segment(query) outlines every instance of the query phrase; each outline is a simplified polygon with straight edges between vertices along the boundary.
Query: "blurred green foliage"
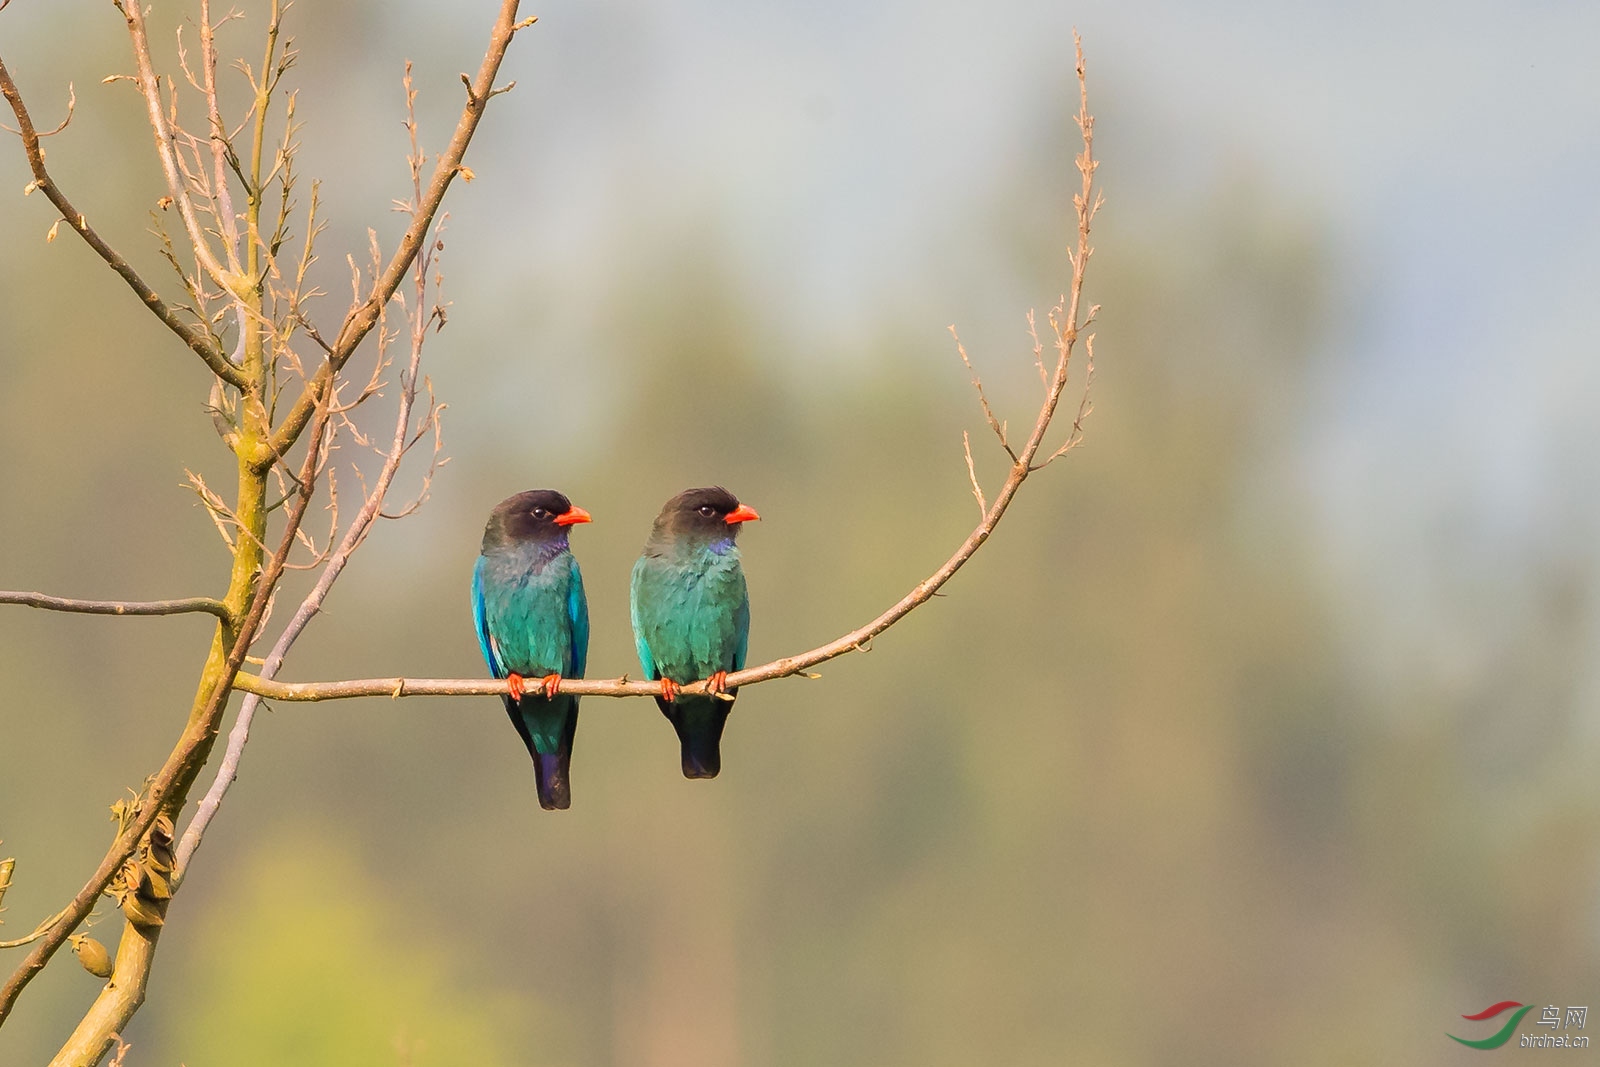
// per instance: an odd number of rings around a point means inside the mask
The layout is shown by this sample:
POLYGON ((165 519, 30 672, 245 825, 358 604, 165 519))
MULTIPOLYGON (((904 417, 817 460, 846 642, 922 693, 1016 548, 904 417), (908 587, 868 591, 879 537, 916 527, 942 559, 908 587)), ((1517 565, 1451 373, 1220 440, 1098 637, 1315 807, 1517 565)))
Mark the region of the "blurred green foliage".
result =
POLYGON ((504 1043, 503 1034, 520 1026, 519 1011, 504 995, 472 989, 462 978, 473 969, 431 932, 432 925, 397 909, 381 883, 312 832, 282 834, 258 844, 253 859, 230 873, 232 906, 208 915, 196 936, 216 950, 181 977, 179 987, 170 991, 183 1033, 183 1059, 190 1064, 269 1065, 292 1063, 310 1067, 365 1063, 498 1065, 529 1062, 504 1043))

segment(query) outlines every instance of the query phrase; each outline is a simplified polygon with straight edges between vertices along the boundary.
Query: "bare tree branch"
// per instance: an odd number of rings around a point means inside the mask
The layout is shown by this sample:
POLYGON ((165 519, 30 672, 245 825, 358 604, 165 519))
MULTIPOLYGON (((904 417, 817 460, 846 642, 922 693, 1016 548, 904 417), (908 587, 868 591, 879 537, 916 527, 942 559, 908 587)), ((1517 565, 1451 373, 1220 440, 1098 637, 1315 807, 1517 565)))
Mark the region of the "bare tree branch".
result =
MULTIPOLYGON (((411 435, 411 415, 415 402, 421 357, 432 315, 427 310, 427 276, 437 250, 442 247, 436 226, 433 239, 419 252, 414 265, 415 297, 411 310, 410 360, 404 373, 391 443, 378 475, 336 549, 331 553, 313 589, 307 594, 263 662, 259 678, 270 682, 292 647, 318 612, 349 560, 383 512, 384 499, 405 456, 417 439, 411 435)), ((178 845, 174 875, 174 889, 182 882, 190 860, 237 775, 244 748, 248 742, 255 713, 261 702, 261 695, 248 690, 240 708, 213 781, 178 845)), ((413 91, 408 63, 405 80, 408 120, 412 143, 411 164, 414 186, 420 202, 420 171, 423 156, 417 142, 413 91)), ((252 676, 235 676, 235 689, 240 678, 252 676)))
POLYGON ((995 416, 984 391, 981 380, 971 362, 955 326, 951 325, 948 329, 956 343, 959 356, 969 372, 972 374, 971 383, 977 393, 982 410, 991 428, 1001 445, 1015 463, 1017 455, 1008 441, 1006 428, 995 416))
MULTIPOLYGON (((192 717, 178 744, 144 792, 136 816, 126 823, 96 870, 35 947, 0 988, 0 1023, 5 1019, 19 994, 83 920, 163 811, 181 790, 179 785, 199 770, 193 761, 207 749, 216 733, 216 722, 232 688, 232 682, 261 623, 312 494, 327 418, 327 408, 320 407, 302 473, 302 486, 289 513, 277 551, 259 578, 249 612, 240 625, 219 678, 198 715, 192 717)), ((126 1010, 129 1017, 139 1004, 136 1000, 126 1010)), ((142 1000, 142 982, 137 997, 142 1000)))
MULTIPOLYGON (((278 548, 257 580, 257 590, 212 690, 156 776, 150 780, 137 805, 137 812, 122 828, 97 870, 0 989, 0 1023, 5 1019, 23 989, 89 913, 158 818, 182 796, 216 734, 218 722, 237 673, 261 624, 314 490, 315 474, 325 442, 328 413, 326 405, 319 407, 301 475, 301 487, 292 504, 278 548)), ((114 979, 101 993, 57 1059, 78 1045, 99 1043, 93 1054, 97 1060, 107 1043, 98 1035, 119 1030, 142 1003, 149 962, 160 927, 140 928, 141 939, 127 936, 136 929, 130 922, 119 947, 115 975, 134 974, 137 979, 122 986, 114 979)))
MULTIPOLYGON (((217 212, 230 269, 236 273, 239 269, 238 251, 239 239, 237 220, 229 187, 229 161, 233 151, 219 108, 216 79, 217 55, 215 45, 215 25, 211 21, 209 0, 200 0, 200 34, 202 57, 203 93, 206 99, 208 124, 210 128, 209 140, 213 158, 213 189, 218 208, 217 212)), ((225 16, 224 21, 235 16, 225 16)))
POLYGON ((221 601, 204 597, 196 597, 157 601, 111 601, 68 599, 34 592, 0 591, 0 604, 14 604, 61 612, 126 616, 158 616, 188 613, 209 613, 226 622, 231 621, 230 612, 221 601))
MULTIPOLYGON (((6 941, 0 941, 0 949, 7 949, 25 946, 44 936, 51 926, 60 918, 62 913, 58 912, 40 923, 31 933, 23 937, 6 941)), ((10 869, 4 869, 6 864, 14 864, 14 860, 0 861, 0 872, 9 877, 10 869)))
POLYGON ((417 204, 412 219, 395 252, 367 298, 348 315, 328 355, 271 438, 269 453, 260 460, 264 467, 286 452, 293 444, 334 377, 378 321, 379 310, 394 295, 420 249, 452 180, 463 170, 462 159, 494 91, 492 86, 514 33, 533 24, 534 18, 517 21, 518 0, 504 0, 480 69, 467 88, 467 101, 446 150, 440 155, 426 189, 417 204))
MULTIPOLYGON (((989 538, 1027 477, 1049 461, 1034 465, 1068 380, 1071 359, 1082 326, 1078 318, 1086 266, 1093 250, 1089 242, 1091 223, 1103 200, 1094 194, 1093 118, 1088 112, 1085 70, 1080 39, 1075 35, 1081 109, 1075 117, 1085 146, 1075 162, 1082 178, 1082 191, 1074 196, 1078 225, 1076 246, 1070 251, 1073 267, 1070 291, 1050 315, 1058 358, 1032 431, 1020 451, 1013 452, 975 379, 986 417, 1013 461, 1008 476, 992 504, 986 506, 980 522, 945 563, 882 614, 859 628, 808 651, 727 674, 726 684, 730 689, 803 673, 825 661, 868 648, 873 638, 931 599, 989 538)), ((269 699, 288 701, 316 701, 365 697, 505 695, 509 692, 506 681, 487 679, 378 678, 328 682, 288 683, 242 673, 235 678, 235 688, 269 699)), ((576 695, 618 697, 662 695, 660 682, 631 681, 624 677, 610 680, 562 679, 561 692, 576 695)), ((1064 454, 1081 439, 1082 422, 1089 412, 1088 387, 1091 376, 1086 373, 1082 401, 1068 441, 1054 455, 1064 454)), ((677 687, 682 693, 697 695, 706 692, 705 680, 677 687)), ((982 501, 968 447, 967 454, 975 495, 982 501)), ((529 678, 529 691, 540 691, 529 678)))
POLYGON ((112 0, 126 19, 135 57, 137 73, 135 80, 144 99, 168 193, 177 208, 196 259, 214 284, 237 299, 245 280, 218 261, 207 233, 199 221, 191 192, 191 183, 179 158, 176 133, 161 94, 160 80, 155 71, 145 25, 142 4, 136 0, 112 0))
POLYGON ((969 433, 963 430, 963 449, 972 491, 980 511, 980 519, 987 515, 988 505, 977 476, 971 450, 969 433))
POLYGON ((1094 352, 1093 348, 1094 336, 1090 335, 1085 338, 1085 365, 1084 384, 1078 410, 1066 441, 1045 460, 1033 466, 1032 470, 1039 470, 1061 457, 1079 445, 1083 438, 1083 423, 1094 408, 1089 395, 1094 375, 1094 352))
MULTIPOLYGON (((211 613, 221 620, 186 727, 160 770, 120 818, 117 835, 94 875, 65 908, 16 945, 38 941, 0 989, 0 1024, 26 986, 90 912, 115 879, 161 819, 176 817, 210 755, 229 695, 235 689, 248 694, 210 788, 177 848, 171 883, 175 889, 236 774, 260 700, 315 701, 364 696, 507 694, 502 680, 383 678, 283 684, 275 673, 384 509, 384 498, 406 453, 432 430, 438 466, 438 411, 430 391, 426 416, 412 427, 423 338, 430 324, 444 324, 444 305, 429 307, 427 273, 437 244, 440 203, 455 175, 472 178, 461 162, 489 100, 513 87, 493 85, 511 37, 534 20, 516 21, 517 0, 503 0, 479 74, 467 82, 467 100, 449 144, 424 187, 414 116, 411 120, 413 192, 407 231, 386 263, 378 256, 375 237, 371 276, 355 271, 353 304, 330 345, 303 316, 302 302, 317 294, 303 285, 317 226, 308 219, 305 253, 292 288, 286 287, 276 259, 290 212, 293 98, 288 107, 284 150, 263 178, 262 133, 274 85, 293 58, 289 45, 274 64, 280 4, 274 0, 262 70, 244 70, 256 92, 255 105, 230 136, 217 106, 210 0, 202 0, 201 73, 197 80, 180 54, 189 81, 206 96, 209 138, 199 138, 177 126, 175 89, 166 100, 154 71, 139 0, 114 0, 129 24, 142 88, 167 186, 196 257, 196 275, 187 281, 203 330, 196 332, 150 293, 146 302, 241 395, 237 408, 212 400, 219 431, 239 458, 239 495, 232 510, 195 478, 205 504, 235 553, 227 598, 144 602, 70 601, 34 593, 0 593, 0 603, 109 614, 211 613), (267 620, 337 434, 347 429, 362 446, 367 442, 348 414, 380 389, 388 363, 385 315, 409 271, 416 282, 415 301, 406 309, 412 340, 393 432, 377 478, 335 548, 330 532, 322 572, 255 675, 239 673, 267 620), (370 379, 353 401, 340 376, 356 350, 375 329, 379 351, 370 379), (268 469, 278 474, 288 509, 276 547, 266 559, 268 469), (229 311, 207 312, 207 303, 224 295, 238 315, 241 365, 224 356, 217 331, 229 311), (278 227, 265 238, 258 217, 263 192, 274 180, 283 183, 278 227), (327 356, 309 376, 289 342, 297 329, 313 339, 327 356), (275 430, 279 361, 299 379, 295 398, 275 430), (228 191, 231 171, 250 196, 242 233, 228 191), (242 164, 231 144, 255 120, 250 158, 242 164), (284 458, 309 430, 298 478, 284 458)), ((1028 321, 1045 393, 1027 442, 1014 448, 973 372, 981 408, 1012 464, 991 505, 980 486, 967 433, 963 453, 981 521, 943 564, 891 607, 864 625, 811 650, 729 674, 730 688, 809 672, 810 667, 870 646, 874 638, 931 598, 989 538, 1027 477, 1081 442, 1093 372, 1093 336, 1083 337, 1087 356, 1078 411, 1065 442, 1052 453, 1043 445, 1063 394, 1078 337, 1096 312, 1079 317, 1091 223, 1100 205, 1081 43, 1076 34, 1082 191, 1074 196, 1078 225, 1070 290, 1049 316, 1058 359, 1048 375, 1031 313, 1028 321)), ((96 1063, 114 1043, 124 1053, 117 1034, 143 1002, 165 900, 153 916, 129 912, 112 976, 53 1063, 80 1065, 96 1063)), ((18 116, 36 183, 98 252, 94 234, 48 180, 34 129, 5 69, 0 65, 0 88, 18 116)), ((601 696, 660 695, 661 682, 564 679, 563 692, 601 696)), ((117 271, 143 296, 147 290, 130 269, 117 271)), ((708 691, 701 681, 676 688, 691 695, 708 691)), ((100 255, 115 268, 120 259, 107 248, 100 255)), ((958 352, 970 371, 972 363, 957 337, 958 352)))
MULTIPOLYGON (((15 863, 15 858, 0 859, 0 902, 4 897, 11 886, 15 863)), ((55 917, 52 917, 39 925, 32 933, 21 938, 0 942, 0 949, 20 947, 38 939, 55 917)), ((5 910, 0 907, 0 913, 5 910)))
MULTIPOLYGON (((176 204, 202 273, 240 308, 240 330, 248 328, 239 368, 218 356, 244 394, 237 424, 215 403, 225 439, 239 456, 239 499, 232 509, 201 491, 213 518, 240 531, 232 540, 234 564, 223 620, 185 728, 160 770, 120 821, 115 839, 92 877, 59 915, 46 923, 37 943, 0 988, 0 1023, 4 1022, 20 993, 88 914, 159 819, 176 815, 210 752, 235 677, 264 626, 339 425, 348 425, 348 410, 376 392, 372 385, 348 405, 338 398, 339 372, 374 325, 382 331, 383 310, 414 263, 426 271, 430 228, 486 104, 511 37, 534 20, 515 21, 516 0, 504 0, 477 82, 450 144, 425 190, 416 183, 413 221, 394 256, 375 277, 364 300, 359 293, 333 346, 325 345, 300 308, 314 294, 302 285, 317 225, 308 220, 307 247, 292 289, 270 291, 288 310, 280 323, 269 317, 263 302, 269 279, 279 277, 275 256, 289 208, 287 171, 279 226, 268 243, 257 225, 261 193, 288 163, 281 157, 263 179, 260 155, 261 121, 274 86, 291 60, 287 51, 273 63, 279 4, 274 0, 264 68, 253 79, 257 127, 246 174, 226 143, 222 158, 250 193, 242 270, 223 268, 208 240, 228 241, 223 216, 230 213, 208 175, 203 142, 176 125, 176 103, 164 100, 150 57, 142 10, 127 1, 117 4, 129 24, 143 93, 171 198, 163 206, 176 204), (275 436, 269 422, 279 359, 298 369, 287 339, 297 327, 323 345, 329 356, 300 392, 275 436), (277 466, 295 483, 276 551, 263 561, 267 471, 277 466), (311 434, 298 478, 281 466, 285 454, 308 429, 311 434), (214 230, 202 225, 202 216, 218 219, 214 230), (262 349, 263 338, 273 346, 269 359, 262 349)), ((161 899, 152 914, 128 914, 112 977, 53 1062, 68 1064, 96 1063, 142 1002, 166 904, 161 899)), ((418 377, 414 372, 401 379, 405 397, 396 432, 398 455, 403 455, 430 425, 437 429, 438 407, 433 402, 416 436, 409 425, 418 377)), ((220 119, 210 104, 212 48, 208 29, 201 50, 211 132, 211 168, 216 171, 220 119)), ((345 542, 347 550, 327 576, 329 583, 381 512, 380 493, 345 542)), ((415 312, 417 336, 442 313, 428 310, 420 298, 415 312)), ((197 276, 192 293, 201 307, 209 295, 197 276)), ((293 136, 293 103, 290 99, 285 153, 293 136)), ((300 629, 321 600, 308 604, 300 629)), ((420 176, 420 154, 412 168, 420 176)))
POLYGON ((58 187, 46 169, 38 135, 17 87, 4 63, 0 60, 0 95, 4 95, 19 123, 19 132, 33 177, 33 186, 45 194, 71 228, 118 274, 160 321, 198 355, 218 377, 237 388, 243 388, 246 380, 204 332, 185 322, 156 293, 123 257, 112 248, 87 222, 85 218, 58 187))

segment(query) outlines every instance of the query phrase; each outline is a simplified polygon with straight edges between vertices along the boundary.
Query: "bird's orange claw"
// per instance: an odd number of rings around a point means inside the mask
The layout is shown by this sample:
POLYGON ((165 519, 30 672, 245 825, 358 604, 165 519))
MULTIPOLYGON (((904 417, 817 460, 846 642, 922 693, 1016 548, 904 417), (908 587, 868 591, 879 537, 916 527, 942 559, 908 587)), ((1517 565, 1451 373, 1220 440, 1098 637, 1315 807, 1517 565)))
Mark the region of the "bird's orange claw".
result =
POLYGON ((662 687, 662 696, 670 703, 675 703, 678 698, 679 685, 667 678, 663 678, 659 680, 662 687))
POLYGON ((707 692, 714 696, 722 695, 726 692, 728 671, 720 670, 711 675, 706 684, 707 692))
POLYGON ((525 685, 523 677, 516 673, 509 673, 506 679, 511 697, 520 702, 525 692, 525 685))
POLYGON ((542 695, 547 698, 552 698, 558 695, 562 679, 558 673, 551 673, 541 678, 542 695))

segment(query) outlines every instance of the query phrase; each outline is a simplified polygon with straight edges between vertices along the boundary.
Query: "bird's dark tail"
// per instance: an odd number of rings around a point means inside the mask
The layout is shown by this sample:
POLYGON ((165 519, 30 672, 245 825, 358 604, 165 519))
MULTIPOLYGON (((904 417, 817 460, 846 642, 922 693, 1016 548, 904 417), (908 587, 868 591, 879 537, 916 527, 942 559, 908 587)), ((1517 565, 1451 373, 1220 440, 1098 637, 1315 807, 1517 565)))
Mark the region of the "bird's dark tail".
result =
POLYGON ((562 751, 553 754, 533 753, 538 796, 541 807, 546 810, 564 810, 570 808, 571 800, 569 776, 571 749, 565 747, 562 751))
POLYGON ((715 778, 720 770, 720 740, 733 702, 709 698, 682 698, 675 705, 657 697, 658 705, 674 727, 681 744, 682 773, 688 779, 715 778))
POLYGON ((570 770, 577 716, 577 697, 558 696, 551 701, 529 695, 520 704, 507 696, 505 700, 508 713, 522 738, 534 763, 537 793, 541 807, 546 810, 566 810, 571 806, 570 770))

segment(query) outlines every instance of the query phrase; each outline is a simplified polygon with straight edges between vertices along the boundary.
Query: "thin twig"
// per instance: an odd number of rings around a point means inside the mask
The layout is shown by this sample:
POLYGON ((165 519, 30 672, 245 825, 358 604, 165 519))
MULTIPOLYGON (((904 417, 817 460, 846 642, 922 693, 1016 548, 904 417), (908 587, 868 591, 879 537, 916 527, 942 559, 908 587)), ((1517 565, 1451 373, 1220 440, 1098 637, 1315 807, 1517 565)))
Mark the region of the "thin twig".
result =
POLYGON ((1027 314, 1028 333, 1031 341, 1035 364, 1042 386, 1048 389, 1049 381, 1049 374, 1043 362, 1043 344, 1038 335, 1034 308, 1030 308, 1027 314))
POLYGON ((43 937, 49 930, 52 925, 62 917, 63 912, 59 912, 54 915, 42 921, 30 934, 14 940, 0 941, 0 949, 7 949, 25 946, 43 937))
POLYGON ((980 511, 980 519, 987 515, 988 506, 975 471, 975 467, 970 444, 970 438, 968 432, 964 430, 963 435, 964 454, 972 490, 980 511))
POLYGON ((1085 335, 1085 367, 1084 382, 1078 410, 1067 438, 1063 444, 1045 460, 1033 465, 1032 470, 1039 470, 1060 458, 1078 446, 1083 441, 1083 423, 1093 410, 1090 392, 1093 382, 1095 365, 1093 343, 1096 335, 1085 335))
POLYGON ((380 308, 394 295, 423 244, 449 185, 461 170, 462 159, 492 95, 494 81, 513 35, 534 21, 515 19, 520 0, 504 0, 480 68, 468 89, 468 98, 446 150, 440 155, 411 222, 370 295, 347 316, 327 358, 299 396, 273 436, 268 453, 261 461, 264 467, 286 452, 296 439, 335 376, 377 322, 380 308))
MULTIPOLYGON (((202 72, 210 133, 209 139, 213 160, 213 191, 230 271, 237 274, 240 268, 238 255, 239 241, 238 227, 229 187, 229 158, 233 151, 220 113, 216 80, 217 55, 215 45, 215 26, 211 21, 209 0, 200 0, 200 35, 202 50, 202 72)), ((244 323, 240 322, 240 337, 244 336, 244 323)), ((242 362, 242 353, 233 362, 242 362)))
POLYGON ((958 353, 963 363, 972 375, 971 382, 977 393, 984 414, 989 424, 1002 446, 1015 463, 1017 454, 1009 443, 1005 426, 997 419, 988 401, 980 378, 974 368, 966 351, 955 326, 951 324, 948 328, 957 345, 958 353))
MULTIPOLYGON (((161 96, 160 80, 155 71, 145 25, 142 4, 137 0, 113 0, 126 19, 137 68, 135 80, 143 97, 169 195, 178 211, 197 261, 214 284, 237 299, 246 281, 218 260, 210 244, 209 236, 199 221, 177 148, 175 125, 161 96)), ((175 97, 171 108, 176 109, 175 97)))
POLYGON ((12 604, 62 612, 121 616, 159 616, 189 613, 209 613, 226 622, 230 620, 228 609, 220 600, 204 597, 195 597, 156 601, 113 601, 70 599, 34 592, 0 591, 0 604, 12 604))

